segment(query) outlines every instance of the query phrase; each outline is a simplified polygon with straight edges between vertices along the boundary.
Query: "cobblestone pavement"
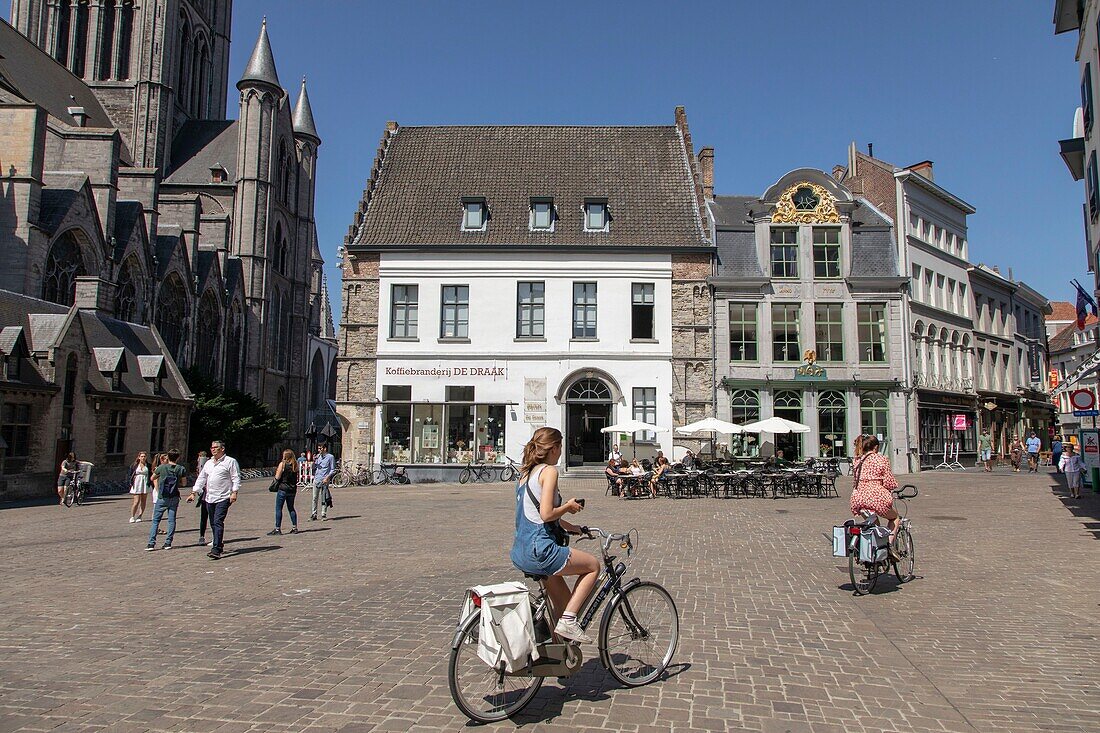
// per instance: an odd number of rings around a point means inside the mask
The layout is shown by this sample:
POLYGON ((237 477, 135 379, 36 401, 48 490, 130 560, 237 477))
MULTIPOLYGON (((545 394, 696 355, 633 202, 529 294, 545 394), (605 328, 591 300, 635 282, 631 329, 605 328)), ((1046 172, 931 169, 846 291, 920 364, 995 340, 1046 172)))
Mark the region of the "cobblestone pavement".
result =
MULTIPOLYGON (((632 572, 665 584, 679 602, 683 637, 669 679, 638 689, 620 689, 593 658, 565 685, 550 679, 520 719, 500 729, 663 731, 713 730, 792 731, 1099 731, 1100 498, 1069 502, 1052 477, 970 472, 914 477, 922 492, 911 504, 920 577, 901 588, 888 577, 871 597, 852 597, 845 566, 831 557, 826 534, 846 513, 846 499, 620 500, 603 497, 602 481, 568 482, 565 492, 589 498, 583 521, 609 528, 638 528, 642 542, 632 572)), ((514 578, 507 561, 513 515, 511 489, 503 485, 352 488, 336 493, 335 519, 302 523, 303 534, 270 537, 272 496, 252 481, 228 516, 228 556, 212 562, 197 544, 197 512, 183 507, 175 550, 143 553, 149 523, 128 524, 125 498, 103 499, 81 508, 31 507, 0 510, 0 731, 435 731, 465 728, 447 692, 446 654, 465 586, 514 578)))

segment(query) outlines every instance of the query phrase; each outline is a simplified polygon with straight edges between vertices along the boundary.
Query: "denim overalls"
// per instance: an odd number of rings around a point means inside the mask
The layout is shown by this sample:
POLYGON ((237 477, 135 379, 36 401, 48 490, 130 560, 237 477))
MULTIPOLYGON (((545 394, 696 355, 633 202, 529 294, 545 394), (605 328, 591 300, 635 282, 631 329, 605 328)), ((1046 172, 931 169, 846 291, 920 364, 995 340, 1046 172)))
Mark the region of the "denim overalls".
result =
MULTIPOLYGON (((510 556, 512 563, 522 572, 534 575, 555 575, 564 568, 568 560, 570 551, 567 546, 558 545, 554 540, 545 522, 532 522, 525 514, 524 505, 530 483, 530 476, 525 480, 518 481, 516 490, 515 536, 510 556)), ((543 467, 537 467, 531 471, 536 480, 530 489, 535 497, 534 506, 538 508, 538 499, 541 495, 541 488, 537 479, 543 467)), ((561 506, 562 500, 558 493, 555 497, 555 507, 561 506)))

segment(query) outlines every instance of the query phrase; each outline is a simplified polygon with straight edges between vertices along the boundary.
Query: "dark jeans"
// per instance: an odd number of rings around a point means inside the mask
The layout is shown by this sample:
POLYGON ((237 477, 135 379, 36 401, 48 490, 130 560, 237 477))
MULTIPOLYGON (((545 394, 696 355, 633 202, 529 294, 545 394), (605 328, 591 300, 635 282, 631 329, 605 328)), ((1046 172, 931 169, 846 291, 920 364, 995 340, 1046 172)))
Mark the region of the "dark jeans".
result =
POLYGON ((275 506, 275 528, 280 530, 282 520, 283 506, 284 502, 290 515, 291 522, 293 527, 297 528, 297 515, 294 507, 294 503, 296 492, 287 492, 281 489, 277 492, 275 506))
POLYGON ((212 541, 212 551, 217 554, 221 554, 223 550, 223 537, 225 520, 229 509, 230 503, 230 499, 226 499, 208 504, 209 518, 213 536, 212 541))
POLYGON ((148 545, 154 545, 157 533, 162 516, 166 513, 168 521, 167 532, 164 545, 168 546, 172 545, 175 529, 177 511, 180 500, 180 496, 176 496, 169 499, 163 497, 159 497, 155 505, 151 525, 148 545))
POLYGON ((206 530, 209 520, 209 512, 206 502, 201 499, 198 501, 200 514, 199 521, 199 532, 200 538, 205 538, 206 530))
POLYGON ((1052 453, 1052 463, 1057 473, 1062 473, 1059 464, 1063 451, 1056 451, 1052 453))

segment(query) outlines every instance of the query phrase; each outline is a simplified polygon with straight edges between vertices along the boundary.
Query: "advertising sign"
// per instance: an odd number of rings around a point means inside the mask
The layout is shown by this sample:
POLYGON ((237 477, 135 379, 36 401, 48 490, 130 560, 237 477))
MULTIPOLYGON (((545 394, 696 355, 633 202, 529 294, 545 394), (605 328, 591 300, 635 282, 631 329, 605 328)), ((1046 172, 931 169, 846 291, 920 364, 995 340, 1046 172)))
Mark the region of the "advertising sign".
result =
POLYGON ((546 422, 546 378, 524 378, 524 422, 532 425, 543 426, 546 422))
POLYGON ((952 416, 952 429, 956 431, 964 431, 968 429, 969 425, 968 416, 965 414, 957 414, 952 416))
POLYGON ((1081 455, 1086 469, 1100 468, 1100 430, 1092 429, 1083 429, 1079 431, 1081 443, 1081 455))

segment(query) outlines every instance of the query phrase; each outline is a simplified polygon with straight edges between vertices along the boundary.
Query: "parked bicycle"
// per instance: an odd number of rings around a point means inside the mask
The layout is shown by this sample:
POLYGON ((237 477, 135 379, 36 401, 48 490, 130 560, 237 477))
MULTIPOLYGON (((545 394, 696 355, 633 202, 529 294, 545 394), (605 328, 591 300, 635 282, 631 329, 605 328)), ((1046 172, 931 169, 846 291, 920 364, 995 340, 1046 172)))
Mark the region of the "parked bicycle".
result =
POLYGON ((371 485, 373 482, 373 474, 369 465, 361 463, 352 464, 348 463, 342 463, 338 470, 332 476, 331 483, 334 488, 344 488, 350 485, 371 485))
POLYGON ((372 484, 409 484, 410 480, 403 466, 395 464, 380 463, 378 470, 374 472, 372 479, 372 484))
POLYGON ((74 503, 78 505, 83 504, 87 489, 86 485, 80 481, 79 472, 71 472, 65 485, 65 492, 63 498, 63 502, 66 507, 72 507, 74 503))
POLYGON ((506 455, 505 456, 507 463, 500 471, 500 481, 508 483, 515 482, 518 478, 520 471, 521 465, 506 455))
POLYGON ((490 482, 494 480, 494 468, 492 464, 476 463, 470 461, 460 474, 459 478, 459 482, 463 484, 470 482, 472 480, 475 482, 490 482))
MULTIPOLYGON (((635 578, 624 582, 627 565, 610 552, 615 543, 629 558, 635 552, 637 540, 636 530, 616 535, 591 526, 584 529, 584 539, 602 538, 603 578, 580 617, 580 627, 587 629, 610 594, 611 600, 601 616, 597 641, 600 661, 617 681, 630 688, 657 680, 667 669, 678 646, 679 623, 676 605, 668 591, 656 583, 635 578)), ((570 677, 581 668, 583 660, 580 645, 553 635, 554 622, 544 584, 546 576, 525 575, 539 583, 539 591, 532 596, 531 603, 539 660, 513 672, 507 672, 503 662, 497 667, 488 666, 477 654, 480 625, 480 598, 474 597, 475 612, 461 622, 452 640, 448 672, 451 695, 458 708, 473 721, 484 723, 499 721, 516 714, 529 704, 547 677, 570 677)))
POLYGON ((907 583, 915 577, 915 549, 910 520, 906 518, 908 507, 907 500, 918 496, 918 490, 914 485, 909 484, 891 492, 895 498, 895 508, 899 515, 900 524, 893 543, 896 556, 891 558, 888 545, 869 549, 865 543, 873 542, 873 529, 880 526, 878 514, 863 510, 863 520, 849 519, 844 524, 846 554, 849 562, 849 575, 856 595, 864 595, 872 592, 880 575, 886 573, 891 566, 899 583, 907 583))

